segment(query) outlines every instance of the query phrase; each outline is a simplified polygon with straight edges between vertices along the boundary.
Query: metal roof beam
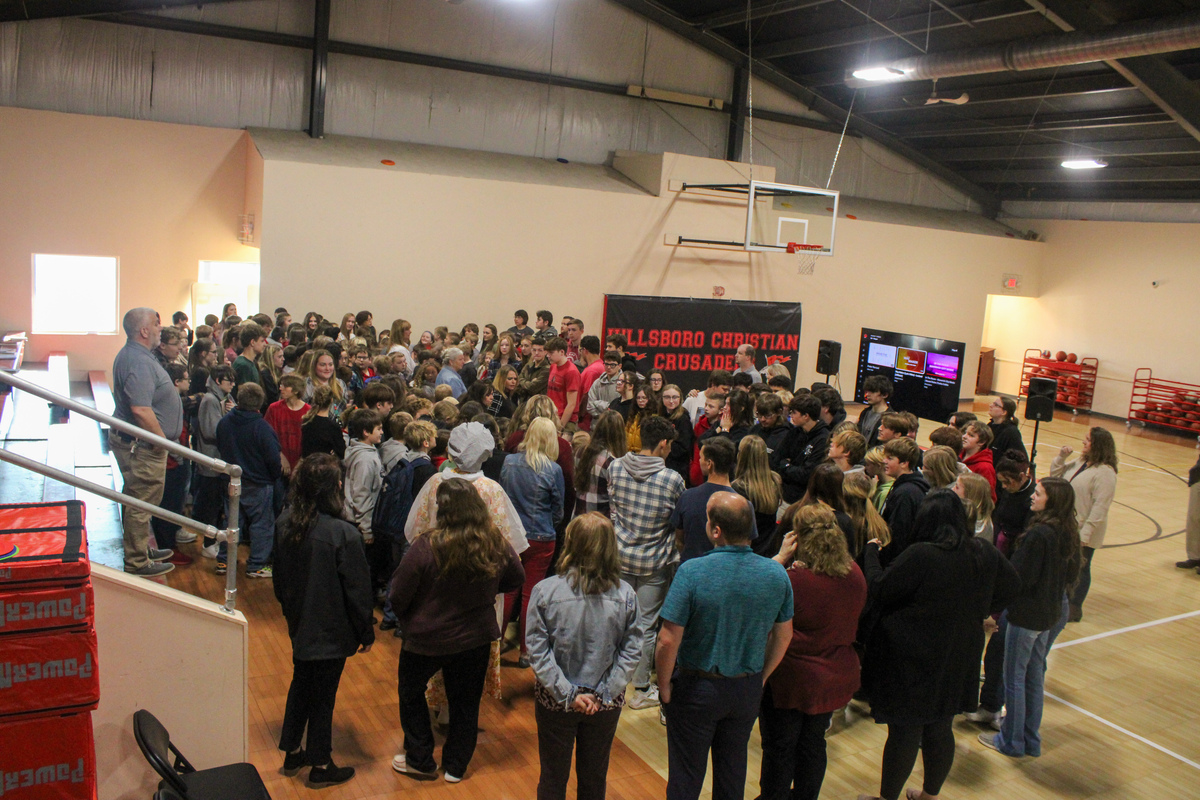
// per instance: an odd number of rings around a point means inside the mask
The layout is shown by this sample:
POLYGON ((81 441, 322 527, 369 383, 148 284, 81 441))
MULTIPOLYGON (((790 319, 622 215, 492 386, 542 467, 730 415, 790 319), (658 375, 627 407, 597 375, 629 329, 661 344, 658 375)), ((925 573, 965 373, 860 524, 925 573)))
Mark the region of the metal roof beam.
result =
POLYGON ((1099 157, 1122 156, 1200 155, 1200 142, 1188 137, 1175 138, 1103 141, 1093 141, 1086 143, 1057 143, 1012 145, 977 147, 938 148, 939 159, 946 162, 1027 160, 1051 158, 1065 158, 1071 155, 1089 154, 1099 157))
MULTIPOLYGON (((756 54, 765 59, 798 55, 824 50, 848 47, 878 41, 896 39, 894 35, 873 24, 868 24, 797 37, 759 45, 755 48, 756 54)), ((923 35, 927 30, 938 31, 963 27, 968 24, 952 14, 940 9, 930 14, 922 13, 887 20, 888 27, 903 35, 923 35)), ((1032 8, 1014 7, 1012 0, 986 0, 980 2, 959 6, 955 9, 976 24, 1035 14, 1032 8)))
POLYGON ((1140 187, 1134 184, 1120 184, 1112 186, 1053 184, 1041 184, 1032 186, 1003 185, 996 190, 1005 200, 1038 201, 1084 201, 1107 202, 1200 202, 1200 184, 1176 187, 1140 187))
POLYGON ((975 181, 985 184, 1017 183, 1024 184, 1061 183, 1065 184, 1088 185, 1099 183, 1159 183, 1200 182, 1200 166, 1176 166, 1172 167, 1111 167, 1093 170, 1070 170, 1059 167, 1047 169, 1000 169, 967 171, 965 174, 975 181))
MULTIPOLYGON (((837 0, 768 0, 751 7, 750 15, 751 20, 759 19, 828 4, 837 0)), ((689 18, 686 21, 702 29, 707 29, 744 24, 747 17, 745 9, 731 12, 720 11, 689 18)))
MULTIPOLYGON (((1161 56, 1143 56, 1105 62, 1143 92, 1147 97, 1175 120, 1190 135, 1200 140, 1200 90, 1161 56)), ((1046 18, 1063 30, 1089 30, 1110 25, 1115 21, 1100 15, 1090 3, 1068 2, 1064 0, 1025 0, 1029 5, 1043 13, 1046 18)))
MULTIPOLYGON (((176 7, 195 7, 201 4, 195 0, 3 0, 0 4, 0 23, 45 19, 79 17, 135 11, 150 11, 176 7)), ((204 0, 204 4, 222 2, 242 2, 246 0, 204 0)))

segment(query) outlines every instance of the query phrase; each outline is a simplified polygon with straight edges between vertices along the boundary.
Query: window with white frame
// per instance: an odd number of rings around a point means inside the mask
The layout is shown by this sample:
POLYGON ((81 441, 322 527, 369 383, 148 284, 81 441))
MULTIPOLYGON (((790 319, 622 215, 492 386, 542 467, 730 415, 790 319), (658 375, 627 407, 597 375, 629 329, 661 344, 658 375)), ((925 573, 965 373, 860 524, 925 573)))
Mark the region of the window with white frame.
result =
POLYGON ((119 266, 117 257, 33 254, 32 332, 36 334, 117 334, 119 329, 118 291, 119 266))

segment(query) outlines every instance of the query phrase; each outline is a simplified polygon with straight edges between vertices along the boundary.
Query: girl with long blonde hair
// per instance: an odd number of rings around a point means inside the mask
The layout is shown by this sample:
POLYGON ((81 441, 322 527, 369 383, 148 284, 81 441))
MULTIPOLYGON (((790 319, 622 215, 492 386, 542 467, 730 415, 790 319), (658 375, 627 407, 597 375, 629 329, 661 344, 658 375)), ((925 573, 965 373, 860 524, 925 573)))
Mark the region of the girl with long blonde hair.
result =
MULTIPOLYGON (((516 454, 507 455, 501 473, 501 484, 516 510, 524 526, 529 547, 521 556, 526 578, 521 596, 520 629, 521 654, 519 663, 526 667, 525 646, 525 626, 529 600, 533 588, 547 573, 554 551, 557 527, 564 517, 565 481, 562 469, 556 461, 560 454, 557 428, 550 419, 540 416, 532 419, 516 454)), ((517 594, 514 590, 505 599, 505 619, 509 619, 512 607, 517 600, 517 594)))
POLYGON ((738 446, 737 463, 732 488, 750 501, 754 509, 758 536, 752 544, 765 550, 774 532, 782 497, 780 476, 770 469, 769 458, 765 441, 760 436, 752 435, 744 438, 738 446))
POLYGON ((890 530, 871 499, 876 487, 875 479, 863 472, 852 472, 844 475, 842 487, 845 509, 852 522, 855 536, 853 558, 859 560, 866 542, 877 539, 886 546, 891 540, 890 530))

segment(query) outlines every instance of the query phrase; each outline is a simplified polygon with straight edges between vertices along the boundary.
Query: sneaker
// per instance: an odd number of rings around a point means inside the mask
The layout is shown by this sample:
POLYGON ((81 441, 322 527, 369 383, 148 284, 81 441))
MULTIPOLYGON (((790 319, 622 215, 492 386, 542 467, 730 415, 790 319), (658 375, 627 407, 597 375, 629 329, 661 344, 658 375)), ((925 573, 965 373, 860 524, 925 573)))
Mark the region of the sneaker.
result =
POLYGON ((296 775, 303 767, 308 765, 307 753, 302 749, 294 753, 286 753, 282 769, 284 775, 290 777, 296 775))
POLYGON ((164 575, 174 570, 174 565, 169 563, 160 563, 154 562, 136 570, 125 569, 127 573, 140 577, 152 578, 164 575))
POLYGON ((667 724, 667 720, 665 711, 665 707, 660 705, 659 710, 659 721, 661 725, 666 726, 667 724))
POLYGON ((1004 718, 1004 714, 997 714, 994 719, 990 723, 991 727, 996 731, 1000 731, 1003 723, 1004 718))
POLYGON ((176 533, 176 543, 194 543, 197 539, 197 534, 181 530, 176 533))
POLYGON ((224 562, 218 562, 215 567, 215 573, 218 575, 227 575, 227 564, 224 562))
POLYGON ((986 724, 990 723, 999 716, 995 713, 981 707, 977 711, 965 714, 965 719, 971 722, 986 724))
POLYGON ((978 741, 986 747, 997 752, 1000 752, 996 743, 996 739, 997 735, 992 733, 982 733, 977 736, 978 741))
POLYGON ((178 566, 187 566, 192 564, 194 560, 189 556, 180 552, 176 552, 165 562, 178 566))
POLYGON ((629 707, 633 709, 644 709, 660 705, 658 686, 653 684, 644 689, 635 689, 631 698, 628 703, 629 707))
POLYGON ((218 556, 218 543, 214 542, 213 544, 201 548, 201 555, 207 559, 216 559, 218 556))
POLYGON ((273 568, 269 565, 265 566, 251 570, 247 570, 246 574, 247 578, 273 578, 273 568))
POLYGON ((445 772, 444 778, 447 783, 457 783, 461 782, 462 778, 458 776, 453 775, 449 772, 445 772))
POLYGON ((527 654, 521 654, 516 662, 516 667, 523 669, 529 669, 531 665, 529 660, 527 654))
POLYGON ((396 755, 392 761, 392 767, 394 771, 404 774, 419 780, 435 780, 437 777, 436 765, 433 771, 427 772, 417 770, 407 765, 406 760, 406 755, 402 753, 396 755))
POLYGON ((382 631, 392 630, 398 627, 398 620, 385 617, 379 624, 378 628, 382 631))
POLYGON ((1175 567, 1183 569, 1193 569, 1200 568, 1200 559, 1187 559, 1187 560, 1176 562, 1175 567))
POLYGON ((320 788, 337 785, 348 781, 354 777, 355 769, 351 767, 339 767, 332 760, 326 767, 313 767, 310 771, 306 783, 312 788, 320 788))
POLYGON ((174 551, 170 549, 149 548, 148 553, 149 561, 158 562, 166 561, 174 555, 174 551))

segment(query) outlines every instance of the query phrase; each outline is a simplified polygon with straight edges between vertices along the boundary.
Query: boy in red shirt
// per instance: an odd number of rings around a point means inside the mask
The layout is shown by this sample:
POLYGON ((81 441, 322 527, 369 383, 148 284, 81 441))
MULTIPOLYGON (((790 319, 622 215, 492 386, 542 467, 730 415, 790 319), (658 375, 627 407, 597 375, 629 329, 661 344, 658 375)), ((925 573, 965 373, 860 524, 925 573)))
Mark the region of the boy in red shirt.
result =
POLYGON ((566 429, 568 424, 577 425, 581 394, 581 377, 578 369, 568 358, 568 342, 560 337, 553 337, 546 343, 545 348, 551 367, 548 383, 547 394, 552 400, 559 415, 560 428, 566 429))
POLYGON ((302 396, 305 389, 305 379, 295 374, 289 374, 281 377, 279 386, 280 400, 269 405, 264 419, 275 432, 279 441, 282 460, 282 472, 285 477, 290 475, 293 468, 301 458, 301 428, 303 415, 309 410, 309 405, 303 401, 302 396))

